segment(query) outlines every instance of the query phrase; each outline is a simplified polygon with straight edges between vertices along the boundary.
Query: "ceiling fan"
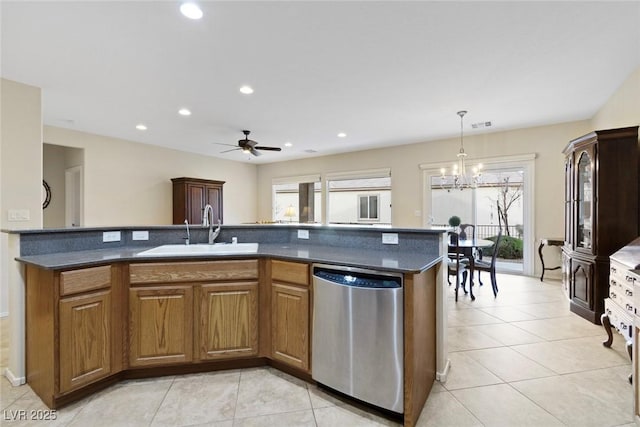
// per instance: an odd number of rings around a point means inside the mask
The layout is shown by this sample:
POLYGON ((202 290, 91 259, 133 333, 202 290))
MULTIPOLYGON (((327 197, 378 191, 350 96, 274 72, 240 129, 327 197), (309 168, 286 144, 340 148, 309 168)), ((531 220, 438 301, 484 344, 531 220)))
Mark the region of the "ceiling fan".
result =
MULTIPOLYGON (((258 146, 256 141, 248 139, 250 132, 249 130, 244 130, 242 131, 245 136, 245 138, 238 141, 237 147, 235 148, 223 151, 220 153, 224 153, 237 150, 241 150, 245 153, 250 153, 255 156, 258 156, 262 154, 257 150, 276 151, 281 151, 281 147, 258 146)), ((216 144, 221 145, 234 146, 229 144, 223 144, 218 143, 216 144)))

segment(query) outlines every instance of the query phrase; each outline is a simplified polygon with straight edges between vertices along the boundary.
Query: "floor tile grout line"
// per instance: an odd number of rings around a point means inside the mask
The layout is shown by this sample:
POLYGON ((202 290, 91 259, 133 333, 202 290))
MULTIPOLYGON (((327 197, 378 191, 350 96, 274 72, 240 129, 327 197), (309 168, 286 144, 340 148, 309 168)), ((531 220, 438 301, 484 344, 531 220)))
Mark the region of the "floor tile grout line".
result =
POLYGON ((563 425, 567 426, 568 424, 564 423, 562 420, 557 417, 544 407, 536 402, 532 399, 527 396, 515 387, 513 386, 509 383, 507 383, 513 390, 528 400, 533 404, 541 409, 545 412, 547 413, 563 425))
POLYGON ((162 399, 156 409, 151 419, 148 424, 148 426, 151 426, 157 415, 159 410, 162 406, 165 401, 168 394, 171 389, 175 383, 176 377, 174 376, 162 399))

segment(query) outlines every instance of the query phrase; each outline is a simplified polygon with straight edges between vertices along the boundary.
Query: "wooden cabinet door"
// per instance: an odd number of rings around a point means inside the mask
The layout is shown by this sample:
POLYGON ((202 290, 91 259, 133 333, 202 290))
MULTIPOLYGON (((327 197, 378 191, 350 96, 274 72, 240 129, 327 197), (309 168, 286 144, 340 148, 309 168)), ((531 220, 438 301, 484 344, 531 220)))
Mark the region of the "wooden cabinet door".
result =
POLYGON ((205 202, 205 186, 200 184, 188 184, 187 187, 187 218, 190 224, 202 224, 205 202))
POLYGON ((216 224, 223 221, 222 192, 222 186, 217 186, 209 185, 205 187, 205 203, 210 204, 213 210, 213 223, 216 224))
POLYGON ((209 284, 200 286, 199 307, 199 325, 198 329, 199 359, 204 360, 258 355, 258 282, 245 282, 243 283, 231 283, 209 284))
MULTIPOLYGON (((111 347, 110 343, 111 325, 111 290, 104 291, 61 299, 59 303, 59 327, 60 341, 59 354, 60 376, 60 394, 76 389, 107 376, 111 373, 111 347)), ((37 348, 29 350, 38 352, 37 348)))
POLYGON ((575 258, 571 259, 571 298, 573 302, 589 309, 593 309, 593 284, 594 272, 593 274, 594 265, 592 262, 579 260, 575 258))
POLYGON ((272 358, 306 371, 309 369, 309 290, 305 287, 292 286, 278 283, 272 283, 272 358))
POLYGON ((131 366, 146 366, 188 362, 192 361, 193 341, 193 290, 191 286, 164 286, 160 287, 140 288, 130 288, 130 346, 129 353, 131 366))

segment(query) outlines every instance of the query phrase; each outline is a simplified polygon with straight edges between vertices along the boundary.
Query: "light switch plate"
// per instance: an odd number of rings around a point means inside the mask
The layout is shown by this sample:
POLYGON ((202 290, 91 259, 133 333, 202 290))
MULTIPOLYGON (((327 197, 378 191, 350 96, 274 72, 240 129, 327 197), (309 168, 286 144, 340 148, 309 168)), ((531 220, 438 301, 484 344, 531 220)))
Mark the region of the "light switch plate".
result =
POLYGON ((103 242, 116 242, 121 240, 121 232, 119 231, 110 231, 108 232, 103 232, 103 242))
POLYGON ((297 230, 297 235, 299 239, 309 239, 309 230, 297 230))
POLYGON ((8 212, 8 221, 29 221, 30 219, 30 210, 28 209, 9 209, 8 212))
POLYGON ((145 240, 149 240, 149 232, 147 231, 132 231, 132 240, 136 241, 145 240))
POLYGON ((393 244, 397 245, 398 243, 398 234, 396 233, 382 233, 382 243, 385 244, 393 244))

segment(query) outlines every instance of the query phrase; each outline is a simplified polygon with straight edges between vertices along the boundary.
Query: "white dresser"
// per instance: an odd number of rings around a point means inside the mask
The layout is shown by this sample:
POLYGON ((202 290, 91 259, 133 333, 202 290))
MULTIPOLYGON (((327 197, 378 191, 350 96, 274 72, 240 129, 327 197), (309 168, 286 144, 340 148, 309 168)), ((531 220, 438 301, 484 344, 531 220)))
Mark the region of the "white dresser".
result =
MULTIPOLYGON (((640 341, 638 336, 640 332, 640 237, 610 256, 609 298, 605 299, 605 313, 602 317, 603 325, 607 330, 607 321, 622 334, 627 342, 627 348, 632 359, 634 414, 634 422, 640 426, 640 370, 638 364, 640 357, 640 341)), ((611 338, 609 335, 609 340, 604 343, 605 347, 611 338)), ((610 327, 606 333, 610 334, 610 327)))

